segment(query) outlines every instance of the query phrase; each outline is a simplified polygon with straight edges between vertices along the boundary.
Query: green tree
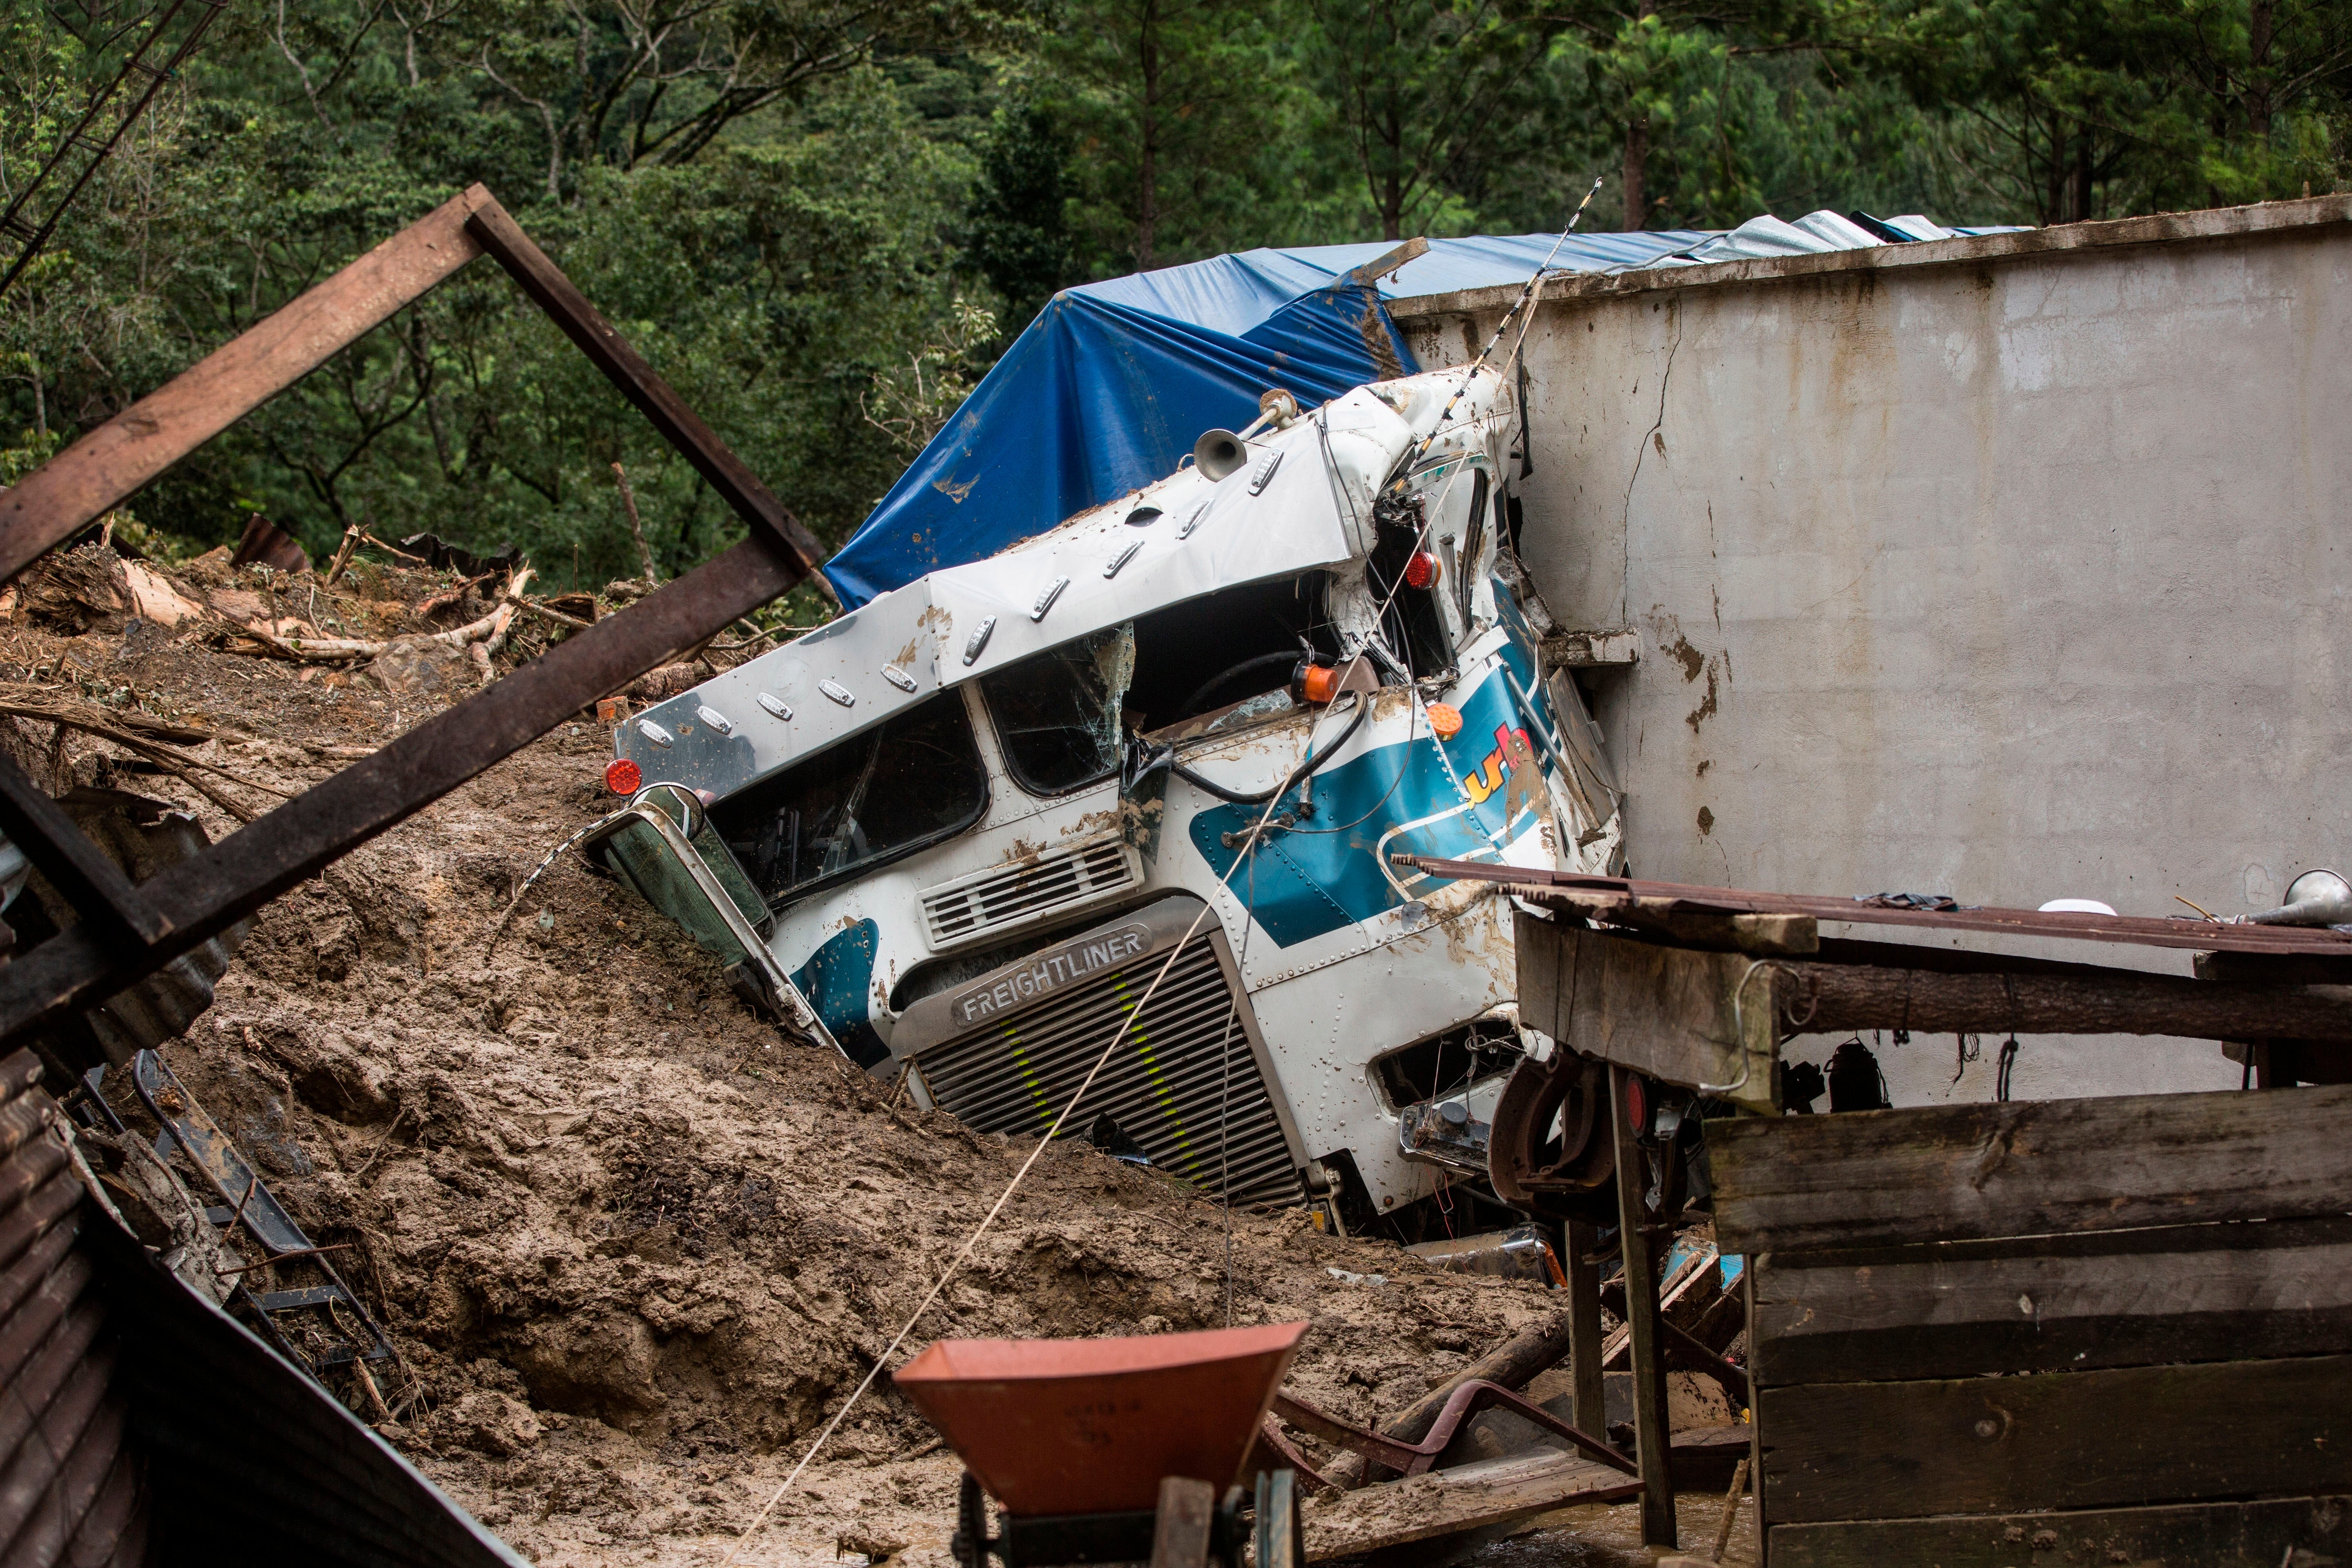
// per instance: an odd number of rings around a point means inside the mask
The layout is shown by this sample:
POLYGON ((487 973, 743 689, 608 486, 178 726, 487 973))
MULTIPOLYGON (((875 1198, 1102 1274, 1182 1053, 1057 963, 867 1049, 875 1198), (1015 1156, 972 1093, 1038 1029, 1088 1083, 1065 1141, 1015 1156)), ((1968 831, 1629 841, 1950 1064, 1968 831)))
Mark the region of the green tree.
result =
POLYGON ((1559 25, 1516 0, 1309 0, 1310 26, 1303 30, 1305 56, 1312 86, 1332 110, 1362 199, 1382 238, 1465 226, 1497 170, 1539 158, 1559 132, 1557 102, 1539 78, 1549 42, 1559 25))
POLYGON ((1067 211, 1075 186, 1069 172, 1070 138, 1047 111, 1033 101, 1020 101, 1000 110, 981 148, 981 183, 973 199, 966 241, 968 255, 981 275, 1006 300, 1002 326, 1008 338, 1025 327, 1055 291, 1081 277, 1067 211))
POLYGON ((1070 0, 1041 49, 1054 97, 1043 105, 1074 139, 1080 187, 1073 213, 1078 244, 1095 273, 1146 269, 1271 239, 1280 226, 1269 222, 1294 191, 1295 101, 1276 48, 1276 23, 1266 10, 1234 0, 1070 0))

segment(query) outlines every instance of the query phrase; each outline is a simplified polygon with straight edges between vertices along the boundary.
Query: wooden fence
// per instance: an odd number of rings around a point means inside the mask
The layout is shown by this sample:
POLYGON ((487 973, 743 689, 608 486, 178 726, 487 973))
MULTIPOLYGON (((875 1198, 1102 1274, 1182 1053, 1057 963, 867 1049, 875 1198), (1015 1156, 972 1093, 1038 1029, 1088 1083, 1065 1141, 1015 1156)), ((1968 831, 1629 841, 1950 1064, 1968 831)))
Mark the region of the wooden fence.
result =
POLYGON ((1706 1129, 1720 1247, 1747 1256, 1759 1527, 1770 1568, 1901 1564, 1993 1568, 2065 1563, 2227 1563, 2301 1568, 2352 1559, 2352 1086, 1710 1121, 1706 1129))

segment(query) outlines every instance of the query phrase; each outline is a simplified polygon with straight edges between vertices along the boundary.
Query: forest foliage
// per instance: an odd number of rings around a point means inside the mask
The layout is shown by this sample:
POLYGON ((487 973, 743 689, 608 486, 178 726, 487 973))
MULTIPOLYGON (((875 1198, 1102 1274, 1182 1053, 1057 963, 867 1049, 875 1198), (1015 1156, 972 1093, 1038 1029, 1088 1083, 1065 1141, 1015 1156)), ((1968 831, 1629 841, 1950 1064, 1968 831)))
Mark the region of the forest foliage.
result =
MULTIPOLYGON (((1009 338, 1066 285, 1255 246, 1555 229, 1596 175, 1605 181, 1590 227, 1727 227, 1761 212, 1925 212, 1945 222, 2048 224, 2337 191, 2352 177, 2352 0, 229 0, 201 48, 71 207, 45 252, 0 299, 0 482, 22 471, 472 182, 485 183, 606 314, 824 541, 844 540, 1009 338)), ((133 502, 125 532, 164 554, 210 548, 260 511, 323 554, 351 524, 387 538, 427 529, 473 547, 521 543, 553 584, 592 585, 635 570, 611 468, 626 465, 664 572, 680 571, 740 535, 741 526, 499 273, 472 268, 193 457, 133 502)), ((128 47, 139 0, 0 0, 0 201, 22 189, 128 47)))

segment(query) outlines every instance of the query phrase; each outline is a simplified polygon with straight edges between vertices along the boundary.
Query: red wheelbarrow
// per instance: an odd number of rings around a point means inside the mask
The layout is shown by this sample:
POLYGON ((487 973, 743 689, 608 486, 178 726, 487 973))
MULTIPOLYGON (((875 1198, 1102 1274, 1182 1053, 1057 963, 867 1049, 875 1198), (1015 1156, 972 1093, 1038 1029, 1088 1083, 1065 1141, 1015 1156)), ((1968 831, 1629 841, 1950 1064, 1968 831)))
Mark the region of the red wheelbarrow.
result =
MULTIPOLYGON (((1085 1340, 951 1340, 936 1342, 895 1375, 896 1384, 936 1428, 967 1467, 953 1553, 962 1568, 984 1568, 992 1553, 1011 1568, 1071 1563, 1222 1562, 1238 1568, 1244 1538, 1242 1480, 1252 1446, 1306 1326, 1305 1322, 1179 1334, 1085 1340), (990 1533, 982 1489, 1005 1510, 1000 1532, 990 1533)), ((1259 1568, 1303 1565, 1297 1500, 1290 1470, 1259 1475, 1255 1521, 1259 1568)))

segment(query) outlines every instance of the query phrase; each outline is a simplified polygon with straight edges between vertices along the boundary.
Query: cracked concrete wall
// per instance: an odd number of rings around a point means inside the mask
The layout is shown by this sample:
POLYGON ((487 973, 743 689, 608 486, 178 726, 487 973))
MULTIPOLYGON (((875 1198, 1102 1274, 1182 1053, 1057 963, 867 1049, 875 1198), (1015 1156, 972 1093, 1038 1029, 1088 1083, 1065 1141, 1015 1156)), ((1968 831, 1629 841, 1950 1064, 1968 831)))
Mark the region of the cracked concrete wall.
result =
MULTIPOLYGON (((1542 306, 1527 342, 1535 473, 1523 481, 1526 563, 1564 626, 1638 632, 1640 662, 1585 679, 1631 793, 1625 842, 1637 876, 1794 892, 1948 892, 1965 903, 2033 906, 2058 896, 2096 897, 2132 915, 2187 914, 2176 894, 2223 914, 2272 905, 2298 869, 2352 865, 2352 649, 2346 648, 2352 350, 2352 227, 2340 221, 2260 234, 1688 285, 1654 286, 1542 306)), ((2240 1074, 2210 1042, 2027 1039, 2014 1079, 2020 1098, 2235 1087, 2240 1074)), ((1990 1097, 1999 1036, 1983 1038, 1978 1061, 1948 1036, 1879 1049, 1898 1104, 1990 1097)), ((1401 315, 1424 365, 1465 362, 1500 315, 1493 301, 1465 312, 1401 315)), ((2050 955, 2188 973, 2188 953, 2066 942, 2050 955)), ((1791 1052, 1825 1058, 1827 1040, 1791 1052)))

